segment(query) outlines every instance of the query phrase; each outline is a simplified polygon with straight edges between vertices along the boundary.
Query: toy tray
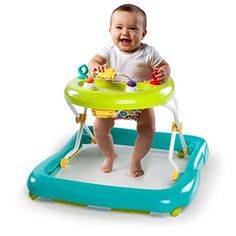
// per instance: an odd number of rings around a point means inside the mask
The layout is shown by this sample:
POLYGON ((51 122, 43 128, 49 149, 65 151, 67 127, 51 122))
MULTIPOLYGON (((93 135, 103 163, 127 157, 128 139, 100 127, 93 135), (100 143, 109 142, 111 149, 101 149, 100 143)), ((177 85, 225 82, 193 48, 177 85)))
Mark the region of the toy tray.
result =
POLYGON ((173 97, 174 91, 174 83, 170 77, 167 82, 161 85, 152 85, 148 82, 139 82, 137 85, 137 91, 133 92, 125 92, 126 82, 110 82, 102 80, 95 80, 96 89, 87 89, 83 88, 84 80, 74 78, 69 82, 64 91, 65 99, 72 104, 77 105, 84 107, 96 109, 113 110, 122 110, 141 109, 148 108, 156 106, 163 104, 167 102, 173 97))

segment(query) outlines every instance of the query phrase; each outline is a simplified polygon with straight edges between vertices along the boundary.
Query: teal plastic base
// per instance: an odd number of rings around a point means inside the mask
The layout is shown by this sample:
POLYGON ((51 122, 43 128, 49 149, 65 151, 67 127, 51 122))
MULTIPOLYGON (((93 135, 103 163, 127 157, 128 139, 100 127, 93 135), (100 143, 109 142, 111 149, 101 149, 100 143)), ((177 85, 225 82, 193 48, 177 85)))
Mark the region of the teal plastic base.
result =
MULTIPOLYGON (((66 154, 72 150, 75 144, 76 133, 65 146, 61 150, 44 161, 35 168, 30 175, 27 182, 28 188, 31 196, 47 198, 59 200, 63 202, 70 202, 70 203, 104 207, 115 209, 123 209, 131 211, 139 211, 165 213, 170 213, 177 209, 187 206, 192 200, 198 189, 200 181, 200 171, 202 167, 206 162, 208 157, 208 147, 205 140, 196 136, 184 135, 188 150, 189 160, 184 173, 180 174, 177 180, 173 185, 166 189, 144 189, 96 184, 58 178, 54 175, 61 169, 60 165, 60 161, 66 154)), ((112 133, 115 144, 133 146, 137 135, 136 130, 117 128, 113 128, 112 133)), ((153 142, 152 148, 168 150, 171 136, 171 133, 166 133, 156 132, 153 142)), ((81 144, 90 144, 90 138, 84 131, 81 144)), ((180 140, 177 136, 175 146, 175 151, 179 151, 182 149, 180 140)))

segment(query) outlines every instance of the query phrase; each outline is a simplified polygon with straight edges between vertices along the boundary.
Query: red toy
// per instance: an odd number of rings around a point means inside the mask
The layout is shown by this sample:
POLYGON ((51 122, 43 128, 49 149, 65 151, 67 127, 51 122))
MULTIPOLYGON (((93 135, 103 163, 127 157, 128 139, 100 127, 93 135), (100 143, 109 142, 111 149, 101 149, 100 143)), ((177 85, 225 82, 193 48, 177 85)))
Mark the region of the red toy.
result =
POLYGON ((151 77, 150 84, 155 85, 159 85, 162 83, 156 79, 158 79, 158 68, 154 68, 151 74, 151 77))

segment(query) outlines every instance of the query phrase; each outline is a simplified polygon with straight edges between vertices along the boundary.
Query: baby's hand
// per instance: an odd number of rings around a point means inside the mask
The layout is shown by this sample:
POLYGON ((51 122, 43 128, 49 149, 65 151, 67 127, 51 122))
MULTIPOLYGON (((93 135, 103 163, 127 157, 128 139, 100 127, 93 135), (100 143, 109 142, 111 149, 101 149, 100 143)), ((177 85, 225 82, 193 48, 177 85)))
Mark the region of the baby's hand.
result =
POLYGON ((106 64, 102 65, 99 64, 95 65, 93 67, 93 72, 104 72, 106 68, 106 64))
POLYGON ((161 84, 166 82, 169 76, 169 69, 165 66, 161 66, 158 70, 158 76, 157 81, 161 84))
POLYGON ((169 76, 169 67, 165 65, 162 66, 158 68, 154 68, 152 74, 152 80, 153 78, 156 82, 157 80, 157 84, 162 84, 166 82, 169 76))

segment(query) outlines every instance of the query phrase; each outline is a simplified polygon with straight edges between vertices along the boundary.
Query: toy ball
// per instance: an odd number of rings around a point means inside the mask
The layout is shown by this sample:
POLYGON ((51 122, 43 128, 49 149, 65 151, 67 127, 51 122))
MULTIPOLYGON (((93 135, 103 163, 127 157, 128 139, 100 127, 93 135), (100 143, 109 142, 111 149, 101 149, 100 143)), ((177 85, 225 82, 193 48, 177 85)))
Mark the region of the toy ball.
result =
POLYGON ((135 81, 131 80, 130 79, 127 83, 128 86, 131 87, 135 87, 137 84, 135 81))

